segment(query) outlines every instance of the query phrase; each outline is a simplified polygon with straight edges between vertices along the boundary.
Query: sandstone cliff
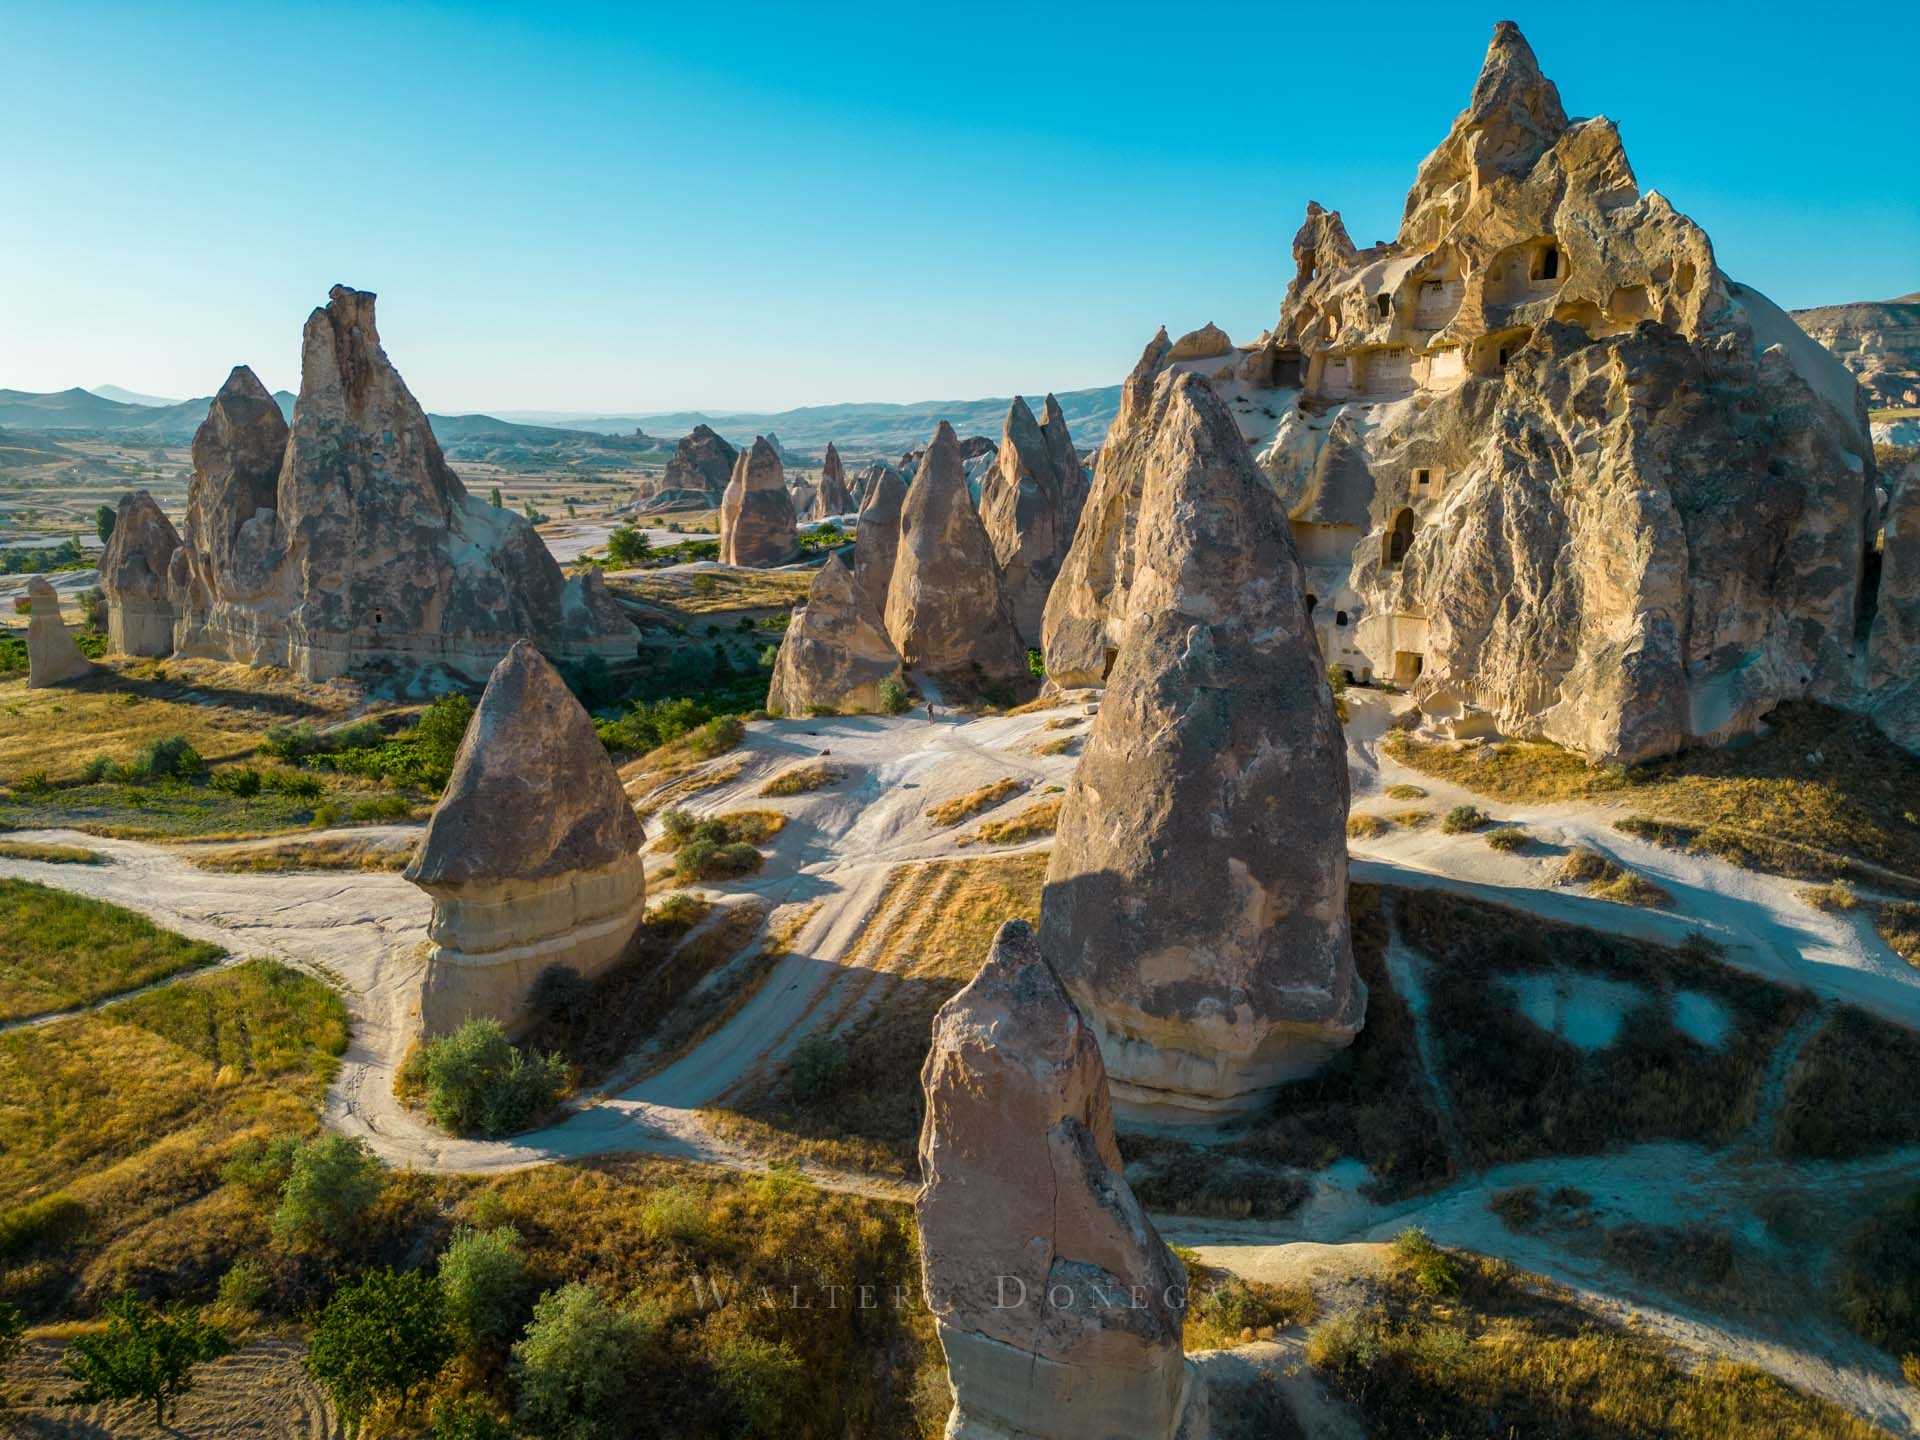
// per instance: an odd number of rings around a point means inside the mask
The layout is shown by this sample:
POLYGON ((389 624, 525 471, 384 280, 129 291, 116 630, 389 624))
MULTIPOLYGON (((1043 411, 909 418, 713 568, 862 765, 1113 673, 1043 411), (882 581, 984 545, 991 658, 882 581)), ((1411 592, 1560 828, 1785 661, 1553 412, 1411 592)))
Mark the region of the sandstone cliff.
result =
POLYGON ((940 1010, 921 1078, 927 1106, 919 1145, 923 1186, 916 1200, 925 1292, 947 1360, 954 1406, 945 1434, 970 1440, 1199 1440, 1207 1426, 1205 1390, 1181 1349, 1186 1278, 1125 1181, 1098 1044, 1021 921, 1008 921, 975 979, 940 1010))
POLYGON ((1831 351, 1858 379, 1874 408, 1897 409, 1920 407, 1920 292, 1881 302, 1857 302, 1792 311, 1792 318, 1814 339, 1831 351))
POLYGON ((437 664, 471 677, 486 673, 518 637, 530 637, 552 656, 627 658, 635 651, 635 631, 594 577, 568 581, 525 519, 470 496, 442 456, 426 417, 379 345, 372 294, 337 286, 306 322, 301 390, 290 432, 259 382, 242 366, 229 377, 195 439, 187 534, 173 572, 177 647, 183 652, 280 665, 313 679, 378 665, 409 674, 437 664), (268 461, 277 439, 285 446, 271 471, 268 461))
POLYGON ((720 559, 723 564, 760 567, 783 565, 795 559, 799 553, 795 508, 785 482, 783 462, 766 437, 757 437, 752 447, 739 455, 720 507, 720 559))
POLYGON ((173 653, 175 612, 167 589, 172 558, 180 543, 177 531, 147 490, 139 490, 122 497, 118 505, 115 524, 99 565, 100 583, 107 600, 109 646, 118 653, 137 656, 165 656, 173 653))

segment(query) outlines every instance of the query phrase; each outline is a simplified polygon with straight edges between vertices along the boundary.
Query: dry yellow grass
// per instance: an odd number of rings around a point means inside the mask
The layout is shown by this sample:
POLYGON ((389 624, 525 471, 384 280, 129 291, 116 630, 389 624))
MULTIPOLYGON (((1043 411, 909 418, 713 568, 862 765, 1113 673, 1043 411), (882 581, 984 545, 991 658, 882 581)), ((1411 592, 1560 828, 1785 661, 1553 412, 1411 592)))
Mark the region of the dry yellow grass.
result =
POLYGON ((0 840, 0 858, 56 864, 78 864, 93 865, 102 863, 105 857, 98 851, 71 845, 8 841, 0 840))
POLYGON ((1033 752, 1038 755, 1048 757, 1072 753, 1084 737, 1079 734, 1072 734, 1043 742, 1033 747, 1033 752))
POLYGON ((823 762, 812 762, 788 769, 770 779, 762 785, 757 793, 766 798, 785 798, 811 792, 835 783, 844 778, 844 770, 823 762))
POLYGON ((415 853, 416 846, 381 846, 345 836, 305 842, 296 840, 257 845, 245 845, 192 852, 188 857, 197 868, 228 873, 279 873, 304 870, 333 871, 393 872, 404 869, 415 853))
POLYGON ((1011 844, 1020 843, 1054 833, 1062 803, 1056 798, 1039 801, 1005 820, 984 822, 956 842, 961 845, 984 844, 1011 844))
POLYGON ((787 823, 788 817, 777 811, 761 809, 727 811, 714 817, 727 827, 728 833, 733 840, 750 844, 763 844, 779 833, 787 823))
POLYGON ((1378 815, 1362 812, 1357 812, 1350 815, 1346 824, 1346 833, 1350 838, 1361 839, 1376 839, 1388 833, 1391 827, 1388 821, 1378 815))
POLYGON ((944 827, 953 826, 1002 802, 1027 788, 1027 781, 1012 777, 1003 778, 963 795, 930 807, 925 813, 927 818, 937 825, 944 827))
POLYGON ((1410 809, 1396 812, 1387 817, 1393 824, 1415 829, 1423 827, 1433 819, 1433 812, 1421 809, 1410 809))
POLYGON ((611 590, 662 608, 691 616, 707 616, 737 611, 786 608, 804 601, 813 579, 813 571, 776 571, 715 569, 671 574, 627 573, 608 583, 611 590))
POLYGON ((1017 716, 1042 712, 1059 708, 1069 703, 1065 698, 1057 696, 1043 696, 1008 709, 1003 712, 1006 716, 1017 716))
MULTIPOLYGON (((745 768, 745 758, 736 757, 710 769, 687 775, 663 785, 664 776, 660 772, 646 768, 646 760, 635 761, 620 770, 624 788, 631 798, 638 792, 645 793, 656 786, 661 788, 646 796, 645 802, 636 806, 637 812, 643 820, 692 796, 737 780, 745 768)), ((684 771, 695 761, 674 768, 684 771)))
POLYGON ((1881 902, 1876 908, 1874 918, 1876 930, 1891 949, 1911 965, 1920 968, 1920 904, 1902 901, 1881 902))
POLYGON ((1575 847, 1566 854, 1556 872, 1555 884, 1581 884, 1590 896, 1619 903, 1651 907, 1671 904, 1672 896, 1657 884, 1596 851, 1586 847, 1575 847))

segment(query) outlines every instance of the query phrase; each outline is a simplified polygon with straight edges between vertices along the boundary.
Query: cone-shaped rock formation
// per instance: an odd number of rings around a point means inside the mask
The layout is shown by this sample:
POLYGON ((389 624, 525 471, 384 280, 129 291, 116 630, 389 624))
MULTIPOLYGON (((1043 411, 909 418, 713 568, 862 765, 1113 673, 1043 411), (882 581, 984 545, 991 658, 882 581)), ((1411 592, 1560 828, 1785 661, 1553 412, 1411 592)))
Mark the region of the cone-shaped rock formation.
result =
POLYGON ((789 716, 829 713, 876 712, 885 708, 884 682, 901 677, 900 660, 869 597, 858 585, 854 575, 837 553, 831 556, 811 584, 805 605, 793 613, 776 657, 767 702, 769 711, 789 716))
POLYGON ((45 576, 35 575, 27 584, 30 613, 27 643, 29 666, 28 689, 42 688, 64 684, 92 673, 96 667, 81 652, 62 618, 59 596, 45 576))
POLYGON ((708 426, 702 423, 677 442, 674 453, 658 478, 641 482, 628 509, 635 512, 682 508, 710 508, 719 506, 739 455, 735 448, 708 426))
POLYGON ((857 521, 854 555, 855 580, 883 621, 900 539, 900 518, 908 489, 895 468, 882 464, 876 466, 857 521))
POLYGON ((1088 491, 1085 473, 1074 450, 1063 413, 1053 395, 1046 396, 1044 421, 1037 422, 1025 400, 1017 396, 1011 404, 997 456, 982 482, 979 511, 1001 569, 1008 600, 1024 645, 1040 646, 1042 620, 1048 594, 1068 554, 1088 491))
POLYGON ((833 443, 829 442, 826 450, 817 491, 817 502, 819 513, 822 517, 838 516, 853 513, 857 508, 848 485, 843 463, 833 443))
POLYGON ((757 437, 752 447, 739 455, 720 506, 720 560, 727 565, 763 567, 787 564, 799 555, 795 508, 784 479, 784 468, 778 452, 766 437, 757 437))
POLYGON ((122 497, 118 505, 115 524, 100 563, 100 583, 108 603, 108 645, 118 653, 135 656, 166 656, 173 652, 175 611, 168 590, 171 560, 180 543, 178 532, 147 490, 139 490, 122 497))

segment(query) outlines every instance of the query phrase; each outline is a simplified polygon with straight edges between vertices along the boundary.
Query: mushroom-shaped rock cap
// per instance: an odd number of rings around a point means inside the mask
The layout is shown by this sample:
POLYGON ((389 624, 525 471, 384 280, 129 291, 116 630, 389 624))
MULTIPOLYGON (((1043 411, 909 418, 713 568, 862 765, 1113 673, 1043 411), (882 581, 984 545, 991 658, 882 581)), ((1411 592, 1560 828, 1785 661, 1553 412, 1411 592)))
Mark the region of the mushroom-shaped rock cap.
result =
POLYGON ((99 565, 102 587, 111 599, 164 597, 165 579, 180 538, 173 525, 147 490, 136 490, 122 497, 117 507, 115 523, 99 565))
POLYGON ((457 757, 449 785, 430 822, 422 848, 405 877, 427 888, 486 882, 541 879, 575 871, 602 868, 636 853, 644 832, 588 716, 553 667, 530 642, 517 641, 493 671, 457 757))

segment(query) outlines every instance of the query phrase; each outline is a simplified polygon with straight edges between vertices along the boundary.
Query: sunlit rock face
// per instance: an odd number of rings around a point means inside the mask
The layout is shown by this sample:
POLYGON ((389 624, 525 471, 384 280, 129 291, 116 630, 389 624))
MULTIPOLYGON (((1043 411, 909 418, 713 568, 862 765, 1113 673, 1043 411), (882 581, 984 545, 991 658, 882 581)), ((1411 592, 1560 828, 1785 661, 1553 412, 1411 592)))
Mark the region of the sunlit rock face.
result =
POLYGON ((142 489, 123 496, 117 508, 115 524, 100 563, 100 583, 107 600, 109 647, 118 653, 133 656, 163 656, 172 654, 175 613, 168 589, 168 578, 173 556, 180 543, 176 529, 148 492, 142 489))
POLYGON ((1283 508, 1254 465, 1225 406, 1199 376, 1164 374, 1139 417, 1144 475, 1127 612, 1101 707, 1063 802, 1042 902, 1041 945, 1100 1038, 1118 1104, 1148 1118, 1206 1122, 1263 1105, 1277 1084, 1313 1070, 1359 1031, 1366 992, 1354 969, 1346 910, 1348 779, 1343 738, 1303 602, 1302 579, 1283 508))
POLYGON ((793 498, 785 482, 783 462, 773 444, 766 437, 757 437, 753 445, 739 455, 720 506, 720 558, 724 565, 763 567, 787 564, 798 556, 797 516, 793 498))
POLYGON ((627 509, 636 512, 681 508, 710 508, 719 506, 739 455, 735 448, 709 426, 701 423, 676 443, 675 451, 658 477, 640 481, 627 509))
POLYGON ((280 666, 313 680, 376 666, 411 674, 437 666, 474 678, 486 674, 516 640, 526 636, 555 658, 630 658, 636 633, 593 575, 569 581, 526 519, 470 496, 444 459, 423 412, 379 345, 372 294, 337 286, 304 328, 301 387, 291 430, 251 371, 238 367, 216 398, 195 440, 186 538, 170 575, 179 651, 280 666))
POLYGON ((1003 584, 1023 645, 1039 647, 1046 599, 1069 551, 1089 487, 1058 402, 1050 393, 1044 402, 1044 419, 1037 420, 1023 398, 1014 398, 1004 426, 1002 442, 991 465, 981 479, 979 511, 1002 573, 1003 584))
POLYGON ((420 1005, 422 1034, 446 1033, 474 1016, 495 1018, 512 1031, 529 1020, 528 997, 541 971, 563 965, 592 979, 626 954, 644 913, 643 829, 587 714, 552 667, 529 642, 515 644, 491 675, 416 858, 404 873, 433 898, 430 951, 420 1005))
POLYGON ((902 678, 900 660, 872 603, 840 556, 835 553, 815 577, 804 606, 794 611, 775 659, 767 703, 768 711, 785 716, 882 711, 886 705, 885 682, 902 678))
POLYGON ((80 651, 62 616, 58 594, 44 576, 36 575, 28 583, 29 621, 27 640, 29 668, 28 689, 45 688, 69 683, 93 673, 95 667, 80 651))
MULTIPOLYGON (((1324 659, 1341 669, 1405 686, 1435 722, 1555 740, 1602 762, 1630 762, 1750 730, 1782 699, 1799 696, 1870 707, 1862 628, 1875 475, 1862 394, 1848 371, 1767 300, 1721 272, 1707 236, 1656 192, 1642 192, 1609 120, 1570 120, 1518 29, 1498 25, 1468 107, 1419 170, 1396 238, 1356 247, 1337 214, 1313 204, 1293 242, 1295 269, 1276 328, 1242 350, 1176 360, 1184 341, 1142 358, 1145 369, 1196 372, 1220 395, 1289 512, 1324 659)), ((1063 684, 1098 679, 1134 564, 1129 514, 1138 494, 1124 407, 1096 471, 1094 495, 1048 609, 1047 661, 1063 684)))
POLYGON ((954 1404, 944 1433, 954 1440, 1198 1440, 1208 1433, 1205 1387, 1181 1350, 1186 1296, 1183 1268, 1161 1240, 1124 1178, 1099 1045, 1022 921, 1008 921, 976 978, 939 1011, 921 1079, 927 1106, 919 1144, 923 1186, 916 1200, 925 1294, 938 1323, 954 1404))
POLYGON ((876 613, 884 617, 900 539, 900 518, 906 495, 906 486, 895 468, 882 464, 874 467, 857 520, 854 554, 854 577, 876 613))

